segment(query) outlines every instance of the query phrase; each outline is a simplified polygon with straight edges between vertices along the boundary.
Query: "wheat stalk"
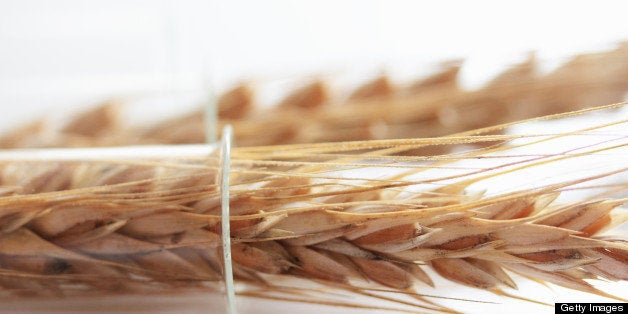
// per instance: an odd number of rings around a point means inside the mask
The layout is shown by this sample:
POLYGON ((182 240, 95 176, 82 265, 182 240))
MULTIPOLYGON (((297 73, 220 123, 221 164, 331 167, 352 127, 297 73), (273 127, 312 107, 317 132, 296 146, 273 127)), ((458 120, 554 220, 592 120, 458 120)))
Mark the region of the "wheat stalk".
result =
MULTIPOLYGON (((514 135, 493 134, 513 123, 438 138, 433 138, 233 148, 230 198, 232 254, 239 295, 381 310, 455 312, 422 294, 422 285, 434 285, 426 269, 457 283, 517 298, 509 290, 518 286, 509 274, 514 273, 601 296, 622 299, 599 290, 585 280, 593 279, 628 280, 626 237, 604 237, 599 233, 625 221, 626 214, 613 210, 627 201, 616 194, 626 190, 627 183, 599 181, 620 177, 628 169, 616 164, 575 178, 537 183, 533 186, 485 194, 473 187, 483 182, 548 165, 556 168, 561 162, 621 153, 626 146, 625 120, 619 121, 561 133, 514 135), (393 303, 389 306, 366 306, 344 300, 322 299, 316 284, 393 303), (563 151, 523 154, 519 149, 531 149, 562 139, 596 137, 594 144, 575 144, 563 151), (407 154, 428 146, 456 146, 481 143, 484 149, 471 148, 451 154, 428 156, 407 154), (586 189, 603 191, 569 201, 557 199, 559 195, 586 189), (410 301, 382 293, 396 291, 411 297, 410 301), (293 284, 293 280, 311 282, 306 287, 293 284)), ((220 208, 217 178, 220 160, 217 154, 206 158, 145 158, 130 160, 23 160, 13 157, 0 161, 0 295, 6 298, 96 296, 137 293, 176 293, 212 289, 222 281, 220 262, 220 208)), ((624 103, 537 119, 553 119, 618 108, 624 103)), ((322 295, 334 295, 328 289, 322 295)))
MULTIPOLYGON (((578 109, 597 104, 607 104, 622 101, 628 89, 628 45, 622 43, 615 50, 578 55, 550 73, 540 74, 533 55, 525 62, 506 70, 484 86, 476 90, 466 90, 458 86, 457 79, 460 62, 444 63, 442 71, 408 86, 396 86, 386 76, 377 78, 349 93, 348 97, 339 99, 329 93, 327 85, 322 81, 317 81, 290 93, 274 107, 262 108, 256 105, 252 88, 249 84, 239 85, 218 99, 221 124, 230 124, 234 126, 236 141, 240 146, 248 146, 398 138, 435 137, 487 126, 578 109), (302 122, 303 116, 308 118, 307 124, 302 122)), ((37 121, 0 138, 0 147, 8 148, 23 147, 40 147, 101 146, 147 144, 204 143, 205 130, 202 109, 148 127, 128 126, 120 122, 119 105, 114 101, 75 117, 58 129, 49 129, 44 121, 37 121)), ((426 154, 444 153, 443 148, 434 146, 420 149, 419 153, 426 154)))

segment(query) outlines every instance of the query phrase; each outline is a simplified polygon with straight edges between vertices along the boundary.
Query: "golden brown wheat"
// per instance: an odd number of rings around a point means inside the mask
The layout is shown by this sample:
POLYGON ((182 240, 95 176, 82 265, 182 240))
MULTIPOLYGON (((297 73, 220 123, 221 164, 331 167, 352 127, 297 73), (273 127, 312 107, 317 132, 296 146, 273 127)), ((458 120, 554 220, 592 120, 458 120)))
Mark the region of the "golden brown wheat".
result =
MULTIPOLYGON (((623 101, 628 88, 628 44, 622 43, 615 50, 578 55, 558 68, 546 74, 539 74, 537 63, 533 55, 525 62, 507 70, 481 88, 474 90, 466 90, 458 86, 457 79, 460 62, 444 63, 442 71, 408 86, 396 86, 386 77, 380 77, 359 87, 344 101, 332 96, 323 81, 316 81, 289 94, 274 107, 261 108, 255 104, 253 87, 246 84, 237 86, 220 97, 218 101, 220 124, 233 124, 237 145, 246 146, 401 138, 436 137, 492 125, 544 115, 580 109, 589 106, 623 101)), ((58 130, 47 129, 41 122, 28 125, 0 138, 0 147, 67 147, 148 144, 204 143, 203 111, 200 110, 147 127, 122 125, 117 116, 117 104, 109 103, 76 117, 58 130)), ((447 147, 431 146, 407 154, 433 154, 444 153, 447 147)))
MULTIPOLYGON (((422 295, 422 285, 434 285, 426 269, 460 284, 508 295, 516 283, 509 274, 515 273, 578 290, 613 298, 584 279, 628 280, 626 238, 600 237, 600 232, 625 221, 625 213, 613 210, 627 201, 614 195, 627 189, 627 182, 599 183, 626 173, 625 165, 611 165, 594 173, 552 182, 536 182, 534 186, 485 194, 473 186, 480 182, 578 158, 616 154, 627 146, 626 135, 610 132, 610 126, 625 130, 625 120, 619 121, 559 134, 491 135, 507 125, 438 138, 332 143, 234 148, 232 155, 232 172, 230 193, 232 254, 239 295, 358 307, 360 304, 312 298, 320 295, 315 288, 290 288, 289 281, 296 279, 396 303, 396 306, 411 306, 409 311, 453 311, 422 295), (567 138, 597 136, 611 136, 590 145, 572 146, 563 151, 533 155, 521 154, 516 150, 567 138), (407 154, 427 146, 459 146, 474 143, 484 144, 451 154, 430 156, 407 154), (561 193, 603 188, 603 192, 569 201, 556 200, 561 193), (409 301, 380 294, 377 290, 402 292, 414 298, 409 301), (480 165, 464 163, 480 160, 491 161, 480 165)), ((222 279, 220 263, 220 211, 218 175, 219 161, 217 155, 206 158, 152 159, 117 161, 3 160, 0 165, 0 295, 6 298, 165 293, 214 288, 222 279)), ((550 119, 623 107, 624 103, 545 118, 550 119)), ((374 309, 391 309, 396 307, 365 306, 374 309)))

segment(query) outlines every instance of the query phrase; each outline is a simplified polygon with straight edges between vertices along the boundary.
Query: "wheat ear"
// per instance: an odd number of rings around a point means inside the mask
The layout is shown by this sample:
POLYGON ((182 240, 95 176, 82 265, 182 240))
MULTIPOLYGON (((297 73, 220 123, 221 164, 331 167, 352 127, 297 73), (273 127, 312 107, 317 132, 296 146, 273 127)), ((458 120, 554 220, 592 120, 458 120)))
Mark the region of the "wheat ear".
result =
MULTIPOLYGON (((257 105, 251 84, 238 85, 218 98, 220 123, 234 125, 236 141, 241 146, 275 145, 280 144, 442 136, 458 132, 545 115, 574 110, 597 104, 608 104, 623 101, 628 85, 628 44, 622 43, 615 50, 578 55, 551 72, 544 74, 540 73, 536 59, 531 55, 529 60, 506 70, 484 86, 475 90, 466 90, 457 84, 461 61, 445 62, 441 71, 407 86, 395 85, 387 76, 376 78, 344 96, 333 96, 324 81, 316 81, 290 93, 276 105, 266 108, 257 105), (308 123, 302 123, 303 117, 308 117, 308 123)), ((205 132, 202 109, 146 127, 125 125, 120 120, 120 103, 109 102, 101 106, 77 116, 57 129, 51 129, 42 121, 34 122, 0 138, 0 147, 8 148, 23 147, 74 147, 149 144, 204 143, 205 132)), ((445 153, 446 146, 429 146, 408 154, 434 154, 445 153)))
MULTIPOLYGON (((456 283, 515 297, 509 290, 517 287, 511 273, 606 297, 622 299, 599 290, 585 280, 599 278, 610 280, 628 280, 626 238, 600 237, 600 232, 625 222, 626 214, 615 209, 627 201, 620 196, 628 183, 615 180, 627 171, 624 165, 610 164, 570 179, 545 180, 523 188, 481 192, 476 185, 544 166, 558 167, 562 162, 620 154, 626 148, 625 119, 566 132, 519 135, 492 134, 513 124, 503 125, 440 138, 433 138, 233 148, 232 155, 230 214, 233 268, 240 295, 360 308, 355 302, 321 299, 321 289, 290 284, 294 280, 392 302, 392 306, 365 306, 372 309, 412 312, 456 312, 420 293, 434 284, 426 269, 456 283), (456 153, 432 156, 406 154, 426 146, 469 147, 456 153), (565 149, 533 154, 520 152, 574 137, 578 141, 565 149), (584 189, 598 192, 571 200, 560 200, 559 195, 576 194, 584 189), (411 300, 386 295, 391 291, 401 292, 411 300), (581 139, 596 138, 592 144, 584 144, 581 139), (483 150, 464 144, 483 144, 483 150)), ((166 158, 155 157, 130 160, 23 160, 13 157, 0 161, 0 295, 5 298, 95 296, 136 293, 172 293, 212 289, 223 279, 220 270, 220 209, 217 179, 219 156, 166 158)), ((626 104, 619 104, 536 119, 545 120, 615 109, 626 104)))

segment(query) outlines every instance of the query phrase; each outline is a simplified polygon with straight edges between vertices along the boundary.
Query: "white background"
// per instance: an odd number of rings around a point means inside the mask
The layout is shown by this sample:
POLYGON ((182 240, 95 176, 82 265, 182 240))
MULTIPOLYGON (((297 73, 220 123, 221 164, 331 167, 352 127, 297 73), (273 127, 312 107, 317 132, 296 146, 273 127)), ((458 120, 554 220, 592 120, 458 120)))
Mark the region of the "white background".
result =
MULTIPOLYGON (((446 59, 464 57, 471 58, 463 73, 463 83, 473 87, 507 64, 521 59, 527 51, 536 50, 542 59, 559 60, 574 53, 611 47, 614 42, 628 39, 627 5, 625 1, 440 1, 436 2, 367 0, 337 1, 324 0, 310 1, 267 0, 263 1, 123 0, 0 0, 0 124, 2 129, 50 111, 69 110, 68 106, 87 105, 108 97, 124 95, 197 92, 211 85, 221 90, 242 79, 270 80, 297 75, 349 71, 378 71, 384 69, 418 75, 427 72, 419 66, 446 59)), ((242 304, 250 313, 298 310, 303 313, 314 313, 328 310, 268 302, 249 303, 242 304)), ((538 292, 548 302, 568 298, 572 301, 586 300, 587 296, 532 285, 521 288, 538 292)), ((187 313, 218 312, 201 297, 189 300, 167 301, 177 305, 177 309, 187 313)), ((32 304, 30 310, 63 312, 66 305, 32 304)), ((523 312, 525 308, 517 303, 506 312, 523 312)), ((525 310, 554 312, 552 308, 534 307, 525 310)), ((123 300, 115 302, 133 308, 134 301, 123 300)), ((172 307, 162 306, 156 308, 175 312, 172 307)))

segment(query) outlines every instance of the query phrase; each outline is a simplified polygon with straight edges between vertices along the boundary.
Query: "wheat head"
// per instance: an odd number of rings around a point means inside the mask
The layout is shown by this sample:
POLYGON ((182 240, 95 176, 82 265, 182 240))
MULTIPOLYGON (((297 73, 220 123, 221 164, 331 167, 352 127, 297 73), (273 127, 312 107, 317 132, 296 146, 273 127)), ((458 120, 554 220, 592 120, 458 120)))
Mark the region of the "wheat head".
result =
MULTIPOLYGON (((539 182, 535 186, 489 193, 473 188, 478 183, 548 165, 585 157, 618 154, 626 147, 625 120, 562 133, 514 134, 494 134, 514 123, 437 138, 408 139, 233 148, 232 154, 230 216, 233 268, 239 295, 351 307, 416 312, 456 312, 421 294, 427 286, 435 285, 426 269, 456 283, 512 297, 525 298, 510 292, 518 286, 511 273, 602 296, 617 298, 595 288, 587 279, 628 280, 628 247, 624 236, 604 236, 600 233, 625 221, 626 213, 615 209, 625 203, 626 182, 598 183, 599 179, 620 178, 628 170, 621 164, 569 179, 539 182), (309 286, 290 286, 292 279, 390 302, 395 306, 366 306, 346 301, 326 301, 319 291, 309 286), (517 150, 567 138, 584 138, 596 135, 609 137, 590 145, 576 144, 564 151, 524 155, 517 150), (429 146, 467 147, 454 153, 430 156, 407 154, 429 146), (602 191, 572 200, 560 200, 559 195, 584 189, 602 191), (394 291, 413 297, 410 301, 382 294, 394 291), (491 161, 480 165, 474 161, 491 161)), ((222 280, 220 239, 219 155, 202 158, 149 158, 123 161, 103 160, 30 160, 6 159, 0 162, 0 296, 4 298, 48 298, 215 290, 222 280)), ((554 119, 619 108, 625 103, 538 119, 554 119)))
MULTIPOLYGON (((253 84, 241 84, 221 95, 217 101, 221 125, 230 124, 234 126, 236 142, 241 146, 247 146, 425 137, 437 137, 479 128, 551 114, 575 110, 590 106, 620 102, 628 90, 628 45, 622 42, 615 50, 577 55, 549 73, 540 73, 538 62, 532 54, 525 62, 507 69, 481 88, 470 90, 459 87, 457 80, 462 61, 444 62, 440 71, 414 83, 405 85, 395 84, 386 76, 378 77, 351 91, 338 95, 332 94, 324 80, 317 80, 289 93, 273 107, 262 107, 257 104, 253 84)), ((69 147, 156 144, 204 143, 205 133, 202 109, 148 126, 125 125, 121 120, 121 105, 115 100, 76 116, 57 128, 52 128, 41 119, 0 137, 0 148, 29 147, 69 147)), ((443 154, 447 146, 428 146, 406 154, 443 154)))

